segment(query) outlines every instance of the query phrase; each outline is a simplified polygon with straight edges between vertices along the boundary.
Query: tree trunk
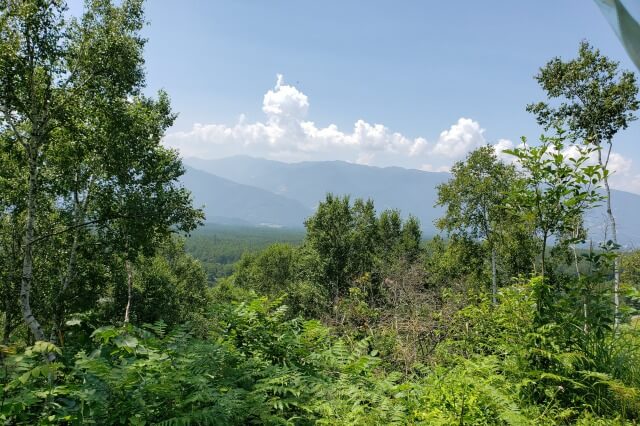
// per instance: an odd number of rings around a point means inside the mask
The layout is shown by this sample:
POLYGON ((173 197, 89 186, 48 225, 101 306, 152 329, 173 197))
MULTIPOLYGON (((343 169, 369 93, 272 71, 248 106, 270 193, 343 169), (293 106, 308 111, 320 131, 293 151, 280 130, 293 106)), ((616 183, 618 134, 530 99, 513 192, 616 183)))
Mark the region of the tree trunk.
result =
MULTIPOLYGON (((620 257, 616 256, 614 260, 614 292, 614 327, 617 328, 620 322, 619 315, 620 302, 619 298, 620 284, 620 257)), ((612 242, 617 245, 617 233, 615 217, 612 212, 611 199, 611 192, 609 184, 608 176, 605 172, 603 181, 605 186, 607 206, 607 214, 611 228, 612 242)), ((605 169, 607 168, 611 151, 611 141, 608 142, 609 147, 606 160, 603 164, 601 149, 598 150, 598 157, 599 165, 605 169)))
POLYGON ((77 251, 79 243, 79 228, 76 228, 74 234, 73 240, 66 271, 62 279, 61 288, 56 300, 55 312, 56 312, 50 336, 50 341, 55 343, 56 341, 61 345, 63 342, 61 333, 65 315, 65 310, 64 303, 66 292, 75 272, 75 268, 77 256, 77 251))
POLYGON ((538 313, 541 314, 543 313, 543 307, 546 303, 546 296, 545 267, 545 263, 547 240, 548 236, 546 231, 543 236, 542 248, 541 267, 541 275, 542 281, 541 286, 541 290, 538 297, 538 313))
POLYGON ((132 296, 133 274, 133 269, 130 261, 127 259, 125 262, 125 266, 127 274, 127 278, 128 294, 127 302, 125 310, 124 321, 125 323, 129 323, 130 319, 130 312, 132 300, 132 296))
MULTIPOLYGON (((614 260, 614 324, 616 329, 620 322, 619 314, 620 304, 620 299, 619 295, 620 291, 620 257, 616 256, 614 260)), ((607 213, 611 226, 612 242, 617 245, 617 234, 615 218, 612 212, 611 203, 611 194, 607 176, 604 180, 607 196, 607 213)))
POLYGON ((586 335, 588 332, 588 312, 587 297, 585 294, 583 302, 583 312, 584 320, 583 331, 586 335))
POLYGON ((5 309, 5 320, 3 330, 3 336, 2 341, 4 345, 8 345, 10 341, 10 339, 11 333, 13 329, 12 324, 12 318, 8 308, 6 306, 5 309))
MULTIPOLYGON (((586 294, 583 298, 583 313, 584 321, 583 330, 585 334, 588 332, 588 324, 587 326, 588 314, 587 297, 586 294)), ((578 259, 576 245, 572 244, 571 246, 574 258, 574 262, 576 270, 576 275, 579 280, 581 277, 579 266, 579 261, 578 259)))
POLYGON ((20 294, 19 298, 21 303, 23 318, 36 340, 42 341, 46 339, 42 326, 35 317, 32 311, 30 303, 30 296, 33 279, 33 254, 32 245, 34 240, 34 236, 36 209, 36 195, 38 174, 37 161, 37 153, 33 152, 36 149, 32 144, 29 148, 29 172, 28 189, 27 210, 26 227, 24 239, 24 253, 20 294))
POLYGON ((78 192, 75 191, 74 196, 75 200, 74 207, 74 222, 73 220, 74 232, 73 239, 66 270, 61 283, 61 288, 56 299, 55 314, 54 322, 52 328, 50 341, 55 343, 57 339, 59 344, 63 344, 62 333, 63 324, 65 319, 65 309, 64 304, 66 293, 70 283, 74 276, 77 262, 77 255, 79 244, 81 224, 84 220, 90 192, 91 180, 84 201, 80 202, 78 192))
MULTIPOLYGON (((576 275, 578 279, 581 277, 579 265, 579 261, 577 253, 577 248, 575 242, 571 244, 571 247, 574 259, 574 263, 576 271, 576 275)), ((579 222, 572 231, 572 236, 575 240, 579 238, 580 236, 581 230, 582 228, 579 222)))
POLYGON ((547 237, 547 233, 545 232, 543 236, 541 263, 541 275, 544 282, 545 274, 545 261, 546 253, 547 237))
POLYGON ((492 247, 491 252, 492 274, 492 303, 495 305, 497 302, 497 283, 496 260, 496 251, 494 247, 492 247))

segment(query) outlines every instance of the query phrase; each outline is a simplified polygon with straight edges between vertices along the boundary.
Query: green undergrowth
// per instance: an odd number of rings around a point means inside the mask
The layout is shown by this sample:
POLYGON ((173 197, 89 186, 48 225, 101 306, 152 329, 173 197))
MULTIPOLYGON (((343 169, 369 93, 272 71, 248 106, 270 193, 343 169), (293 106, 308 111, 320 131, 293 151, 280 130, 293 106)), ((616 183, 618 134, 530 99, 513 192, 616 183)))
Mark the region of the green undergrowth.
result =
MULTIPOLYGON (((540 331, 531 330, 532 309, 529 286, 506 288, 497 307, 485 302, 458 313, 466 330, 441 344, 436 355, 438 362, 416 365, 408 374, 391 371, 368 338, 348 343, 316 320, 289 319, 280 300, 271 300, 234 289, 226 289, 227 300, 212 306, 208 319, 209 335, 205 338, 192 336, 188 324, 170 329, 161 322, 144 326, 104 327, 94 330, 91 343, 85 347, 69 344, 63 349, 41 341, 27 348, 3 347, 1 417, 6 424, 154 424, 175 425, 198 424, 324 424, 363 425, 414 424, 436 425, 463 424, 623 424, 638 417, 637 387, 608 373, 585 370, 584 355, 561 352, 560 348, 527 345, 540 331), (544 352, 547 369, 537 370, 534 358, 544 352), (597 406, 597 402, 608 401, 611 407, 597 406), (618 418, 607 418, 607 413, 617 412, 618 418)), ((636 338, 629 330, 623 339, 636 338)))

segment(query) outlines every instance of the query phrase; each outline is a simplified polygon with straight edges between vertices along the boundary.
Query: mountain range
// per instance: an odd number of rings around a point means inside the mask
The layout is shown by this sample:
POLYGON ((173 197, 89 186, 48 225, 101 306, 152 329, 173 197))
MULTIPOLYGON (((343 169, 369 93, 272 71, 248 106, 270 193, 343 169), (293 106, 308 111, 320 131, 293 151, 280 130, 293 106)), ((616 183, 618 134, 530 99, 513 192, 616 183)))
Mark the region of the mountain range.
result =
MULTIPOLYGON (((438 233, 433 223, 443 212, 442 208, 434 206, 437 198, 437 185, 447 181, 451 175, 443 172, 432 172, 396 167, 376 167, 337 161, 327 161, 288 163, 246 156, 236 156, 211 160, 195 158, 185 158, 186 172, 181 182, 192 192, 196 206, 203 206, 208 222, 297 228, 302 227, 305 219, 313 213, 319 202, 323 200, 328 192, 340 195, 349 195, 353 198, 372 198, 378 211, 390 208, 399 209, 404 216, 411 214, 418 218, 426 235, 438 233)), ((640 195, 614 190, 612 194, 613 205, 618 225, 619 242, 627 246, 640 245, 640 221, 635 219, 640 209, 640 195)), ((590 211, 585 221, 592 238, 597 241, 604 239, 607 233, 607 223, 604 205, 590 211)))

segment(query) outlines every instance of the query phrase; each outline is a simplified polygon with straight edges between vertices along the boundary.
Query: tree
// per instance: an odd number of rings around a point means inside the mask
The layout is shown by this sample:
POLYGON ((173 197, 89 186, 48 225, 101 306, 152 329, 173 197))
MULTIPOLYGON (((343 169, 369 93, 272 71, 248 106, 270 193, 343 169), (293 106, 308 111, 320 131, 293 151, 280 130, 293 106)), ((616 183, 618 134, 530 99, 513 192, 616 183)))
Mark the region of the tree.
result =
POLYGON ((307 231, 305 246, 315 251, 321 266, 321 284, 325 286, 331 300, 335 302, 337 298, 346 294, 352 282, 368 274, 366 281, 370 280, 373 288, 381 283, 381 274, 386 272, 393 262, 400 260, 415 261, 420 253, 421 233, 418 220, 411 216, 403 222, 398 210, 385 210, 377 218, 373 202, 369 200, 356 199, 352 205, 348 196, 338 197, 328 193, 325 200, 320 203, 315 214, 305 221, 307 231))
POLYGON ((403 223, 400 211, 395 209, 389 209, 382 211, 378 219, 378 226, 379 240, 378 247, 381 259, 387 267, 401 258, 409 262, 413 262, 417 260, 421 250, 420 246, 422 238, 422 233, 418 219, 410 214, 403 223))
POLYGON ((331 194, 327 194, 325 201, 320 203, 315 214, 306 220, 305 224, 307 231, 306 241, 319 254, 322 265, 324 284, 327 288, 330 299, 334 301, 347 290, 351 274, 351 260, 353 249, 353 234, 354 220, 348 196, 342 197, 336 197, 331 194))
POLYGON ((376 268, 378 261, 378 250, 380 242, 378 227, 378 220, 373 202, 370 198, 366 201, 357 198, 352 207, 352 213, 354 221, 352 235, 353 235, 352 262, 352 276, 361 276, 367 272, 371 272, 376 268))
POLYGON ((161 92, 156 100, 140 95, 144 84, 143 53, 144 41, 139 34, 144 22, 141 0, 126 0, 116 7, 108 0, 90 0, 81 19, 67 19, 65 1, 18 0, 0 2, 0 137, 17 170, 25 171, 24 177, 12 175, 13 182, 20 182, 24 200, 12 213, 23 216, 20 302, 24 321, 37 340, 46 340, 44 323, 51 325, 52 337, 62 324, 71 288, 77 279, 78 256, 83 243, 97 239, 104 245, 109 244, 112 251, 127 252, 126 259, 130 262, 141 249, 152 250, 153 244, 173 230, 191 230, 199 221, 202 214, 192 208, 189 194, 175 182, 184 171, 177 153, 163 148, 159 141, 176 116, 170 110, 168 97, 161 92), (57 282, 36 279, 44 257, 38 257, 37 247, 54 242, 59 245, 50 254, 56 259, 51 276, 60 278, 57 282), (33 310, 35 293, 47 299, 34 302, 47 308, 38 314, 33 310))
POLYGON ((436 205, 445 207, 445 215, 436 222, 437 227, 446 231, 450 234, 486 241, 491 255, 492 297, 495 304, 498 284, 497 279, 497 249, 503 234, 508 228, 509 214, 504 208, 510 189, 519 178, 513 166, 505 164, 498 160, 493 147, 488 144, 470 153, 464 162, 457 162, 451 170, 453 176, 448 182, 438 186, 438 199, 436 205))
POLYGON ((306 258, 307 247, 297 247, 284 243, 274 243, 258 253, 245 253, 235 267, 235 271, 230 280, 235 285, 241 288, 252 290, 261 295, 266 295, 275 299, 284 297, 284 301, 288 308, 290 315, 319 316, 326 312, 328 299, 324 288, 315 282, 313 276, 313 269, 317 268, 318 259, 314 259, 309 263, 306 258))
POLYGON ((402 256, 409 262, 415 262, 418 258, 421 252, 422 233, 419 220, 414 215, 409 215, 402 225, 401 238, 400 244, 402 256))
POLYGON ((558 129, 559 135, 555 137, 542 137, 539 147, 527 145, 526 138, 522 138, 523 146, 505 152, 514 155, 524 172, 524 179, 517 181, 517 185, 512 186, 509 198, 505 200, 510 209, 521 215, 531 215, 537 231, 542 242, 540 255, 541 261, 541 284, 538 290, 537 298, 539 314, 543 312, 547 306, 549 294, 546 278, 546 251, 551 236, 561 237, 574 227, 577 219, 581 219, 586 210, 595 206, 603 198, 597 190, 605 171, 598 165, 589 165, 590 156, 597 148, 589 147, 575 147, 575 155, 571 156, 565 154, 565 137, 562 131, 558 129))
POLYGON ((395 209, 389 209, 381 212, 378 223, 380 239, 380 243, 383 252, 383 256, 392 256, 393 253, 402 235, 402 219, 399 211, 395 209))
POLYGON ((438 235, 426 243, 424 266, 426 273, 426 286, 431 289, 443 289, 462 288, 464 293, 467 289, 478 288, 482 284, 487 282, 490 277, 487 275, 485 266, 486 248, 478 241, 456 234, 452 234, 448 241, 438 235))
MULTIPOLYGON (((603 179, 607 204, 607 213, 610 224, 612 241, 617 244, 617 234, 615 217, 612 210, 608 168, 614 136, 637 118, 634 113, 640 106, 637 98, 638 90, 635 74, 629 71, 620 71, 618 62, 610 60, 583 40, 580 45, 577 59, 565 61, 557 57, 548 62, 535 77, 549 98, 560 101, 560 105, 554 106, 547 102, 540 102, 528 105, 527 110, 535 115, 539 124, 543 125, 547 130, 558 126, 564 127, 572 138, 580 141, 583 145, 594 147, 600 167, 604 170, 603 179)), ((616 324, 618 323, 620 273, 620 262, 618 258, 614 263, 614 296, 616 324)))
MULTIPOLYGON (((171 327, 186 322, 192 322, 192 326, 204 316, 209 301, 206 276, 200 263, 184 252, 184 242, 178 238, 171 238, 159 244, 155 254, 151 256, 139 255, 132 264, 136 271, 133 281, 133 300, 139 302, 131 305, 131 316, 138 324, 162 321, 171 327)), ((114 302, 112 309, 112 315, 109 322, 113 322, 121 317, 121 307, 128 298, 127 291, 121 287, 116 286, 112 289, 114 302)))
POLYGON ((260 294, 265 294, 275 296, 281 296, 296 278, 296 250, 293 246, 283 243, 276 243, 257 253, 245 253, 237 264, 233 279, 235 284, 241 287, 254 290, 260 294))
POLYGON ((21 322, 21 314, 19 305, 15 303, 19 299, 20 287, 20 279, 19 272, 21 265, 21 246, 23 222, 22 217, 25 195, 20 181, 23 176, 19 169, 18 165, 10 148, 11 141, 4 134, 0 133, 0 251, 0 286, 2 311, 4 315, 3 343, 8 344, 10 335, 21 322))

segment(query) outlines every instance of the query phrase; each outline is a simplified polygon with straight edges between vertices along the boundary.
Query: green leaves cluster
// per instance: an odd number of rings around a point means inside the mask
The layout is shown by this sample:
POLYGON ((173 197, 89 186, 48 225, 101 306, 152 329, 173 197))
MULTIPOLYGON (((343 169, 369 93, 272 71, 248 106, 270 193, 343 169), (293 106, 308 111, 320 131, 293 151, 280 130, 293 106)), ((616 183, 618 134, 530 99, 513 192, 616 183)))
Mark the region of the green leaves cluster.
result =
POLYGON ((325 200, 319 204, 317 212, 306 221, 307 233, 301 246, 296 247, 283 243, 276 243, 257 253, 246 253, 237 264, 233 275, 228 279, 237 286, 275 297, 287 294, 286 302, 295 314, 317 317, 342 298, 348 297, 353 287, 363 286, 368 300, 381 291, 382 281, 388 276, 393 265, 400 261, 411 263, 417 262, 422 254, 421 243, 422 236, 419 223, 413 216, 403 219, 398 210, 386 210, 377 215, 373 202, 359 199, 352 203, 348 197, 338 197, 328 193, 325 200))
POLYGON ((18 0, 2 2, 0 10, 0 166, 0 261, 3 269, 2 304, 6 319, 3 340, 8 341, 19 326, 21 316, 34 340, 62 340, 66 315, 90 310, 110 287, 128 285, 117 271, 141 255, 152 256, 156 248, 176 231, 190 231, 202 220, 202 212, 192 207, 190 194, 176 182, 184 171, 177 153, 162 146, 161 139, 175 118, 167 94, 161 91, 154 99, 141 94, 145 83, 143 52, 145 42, 140 33, 144 25, 143 1, 127 0, 116 5, 108 0, 87 0, 83 15, 77 18, 69 16, 65 1, 18 0))
MULTIPOLYGON (((511 209, 525 217, 529 216, 542 242, 541 258, 543 278, 545 273, 545 261, 547 245, 550 237, 555 236, 561 239, 573 230, 576 225, 581 223, 583 214, 589 209, 594 207, 605 198, 599 190, 607 171, 601 165, 589 163, 591 156, 598 148, 573 145, 570 147, 565 145, 566 137, 559 128, 557 137, 542 137, 539 145, 529 146, 523 138, 523 147, 506 152, 514 155, 524 172, 523 179, 513 188, 509 202, 511 209), (564 151, 571 147, 571 153, 564 151)), ((571 243, 582 242, 579 237, 572 239, 571 243)))
POLYGON ((492 293, 495 300, 500 281, 507 281, 510 277, 528 270, 532 256, 531 249, 532 245, 529 221, 508 209, 508 202, 514 190, 522 184, 522 177, 513 165, 508 165, 498 159, 493 146, 487 145, 470 153, 465 160, 455 163, 451 170, 453 177, 447 182, 438 186, 438 199, 436 205, 445 207, 444 215, 436 222, 438 228, 447 232, 456 242, 465 243, 469 246, 478 241, 485 246, 491 265, 492 293), (509 254, 516 250, 521 261, 515 263, 509 254), (527 265, 525 270, 521 269, 523 264, 527 265))
POLYGON ((634 113, 640 107, 640 103, 637 98, 638 90, 635 73, 629 71, 619 70, 619 63, 610 60, 586 41, 581 41, 577 58, 566 61, 556 56, 546 64, 535 77, 540 86, 547 94, 550 100, 565 101, 558 105, 547 102, 540 102, 529 104, 527 110, 535 115, 538 123, 548 130, 561 126, 577 140, 581 140, 589 144, 599 145, 605 142, 610 143, 618 131, 627 128, 631 122, 637 119, 634 113))
POLYGON ((321 283, 326 287, 331 301, 347 293, 351 282, 367 273, 375 273, 385 268, 389 261, 403 258, 409 261, 415 261, 420 253, 421 232, 418 220, 412 216, 403 221, 398 210, 389 210, 382 212, 378 219, 372 200, 357 199, 351 206, 349 196, 337 197, 329 193, 325 200, 320 203, 315 214, 306 221, 307 234, 306 244, 317 253, 321 261, 321 283))
POLYGON ((532 320, 535 312, 532 282, 508 287, 499 293, 499 305, 491 305, 489 297, 458 312, 455 320, 460 328, 455 338, 444 341, 437 350, 444 360, 437 365, 420 365, 410 377, 387 371, 370 338, 350 343, 332 336, 332 331, 315 320, 286 319, 286 307, 262 297, 245 297, 232 303, 214 304, 208 318, 209 334, 205 339, 193 336, 188 325, 171 329, 161 322, 139 328, 104 326, 93 331, 91 345, 77 352, 62 351, 50 343, 40 342, 20 352, 4 347, 0 414, 5 422, 16 424, 268 424, 449 424, 463 422, 471 424, 554 424, 558 422, 588 422, 598 415, 616 412, 632 419, 639 413, 633 375, 620 375, 616 366, 635 361, 633 346, 640 340, 631 328, 609 343, 613 349, 610 367, 596 365, 597 360, 566 346, 560 347, 552 329, 537 330, 532 320), (60 353, 60 360, 47 363, 42 357, 51 352, 60 353), (530 368, 533 359, 545 360, 545 369, 530 368))

